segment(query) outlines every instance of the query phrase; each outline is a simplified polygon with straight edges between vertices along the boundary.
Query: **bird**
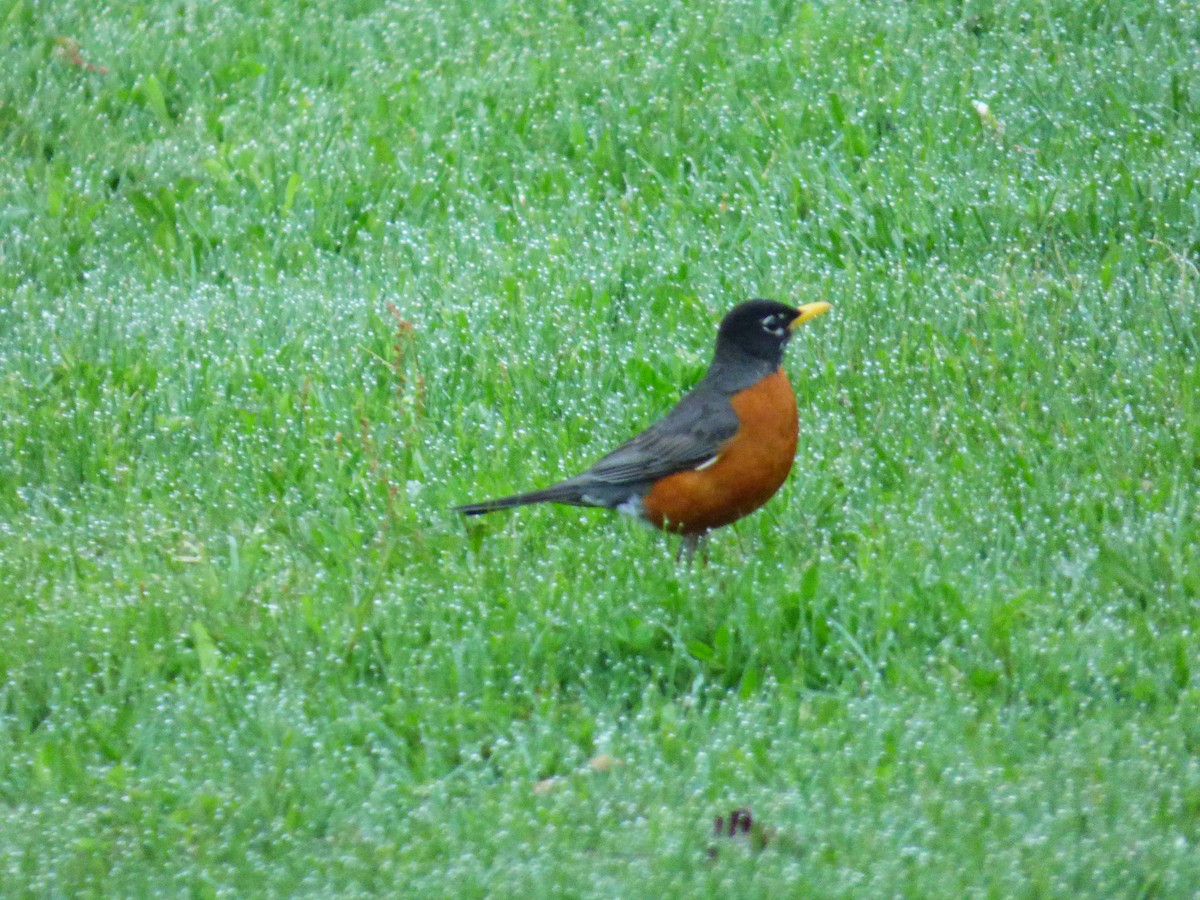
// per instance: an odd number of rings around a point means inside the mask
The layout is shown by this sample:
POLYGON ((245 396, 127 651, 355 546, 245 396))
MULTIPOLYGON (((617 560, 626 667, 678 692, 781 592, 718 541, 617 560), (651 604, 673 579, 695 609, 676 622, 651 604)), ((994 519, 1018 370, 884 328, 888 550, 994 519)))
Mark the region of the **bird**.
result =
POLYGON ((779 490, 791 470, 798 445, 799 421, 795 395, 782 366, 784 350, 797 328, 831 309, 829 302, 811 302, 795 308, 772 300, 754 299, 737 304, 719 324, 713 358, 703 379, 662 418, 577 475, 537 490, 454 507, 455 511, 469 517, 532 504, 551 503, 616 510, 683 537, 679 553, 690 558, 710 531, 729 524, 760 508, 779 490))

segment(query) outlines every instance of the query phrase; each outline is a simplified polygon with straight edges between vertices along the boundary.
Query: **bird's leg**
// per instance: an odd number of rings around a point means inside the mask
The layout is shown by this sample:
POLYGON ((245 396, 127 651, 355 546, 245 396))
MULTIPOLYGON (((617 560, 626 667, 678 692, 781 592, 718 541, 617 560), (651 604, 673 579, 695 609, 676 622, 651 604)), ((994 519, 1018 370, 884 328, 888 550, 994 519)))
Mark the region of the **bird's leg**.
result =
POLYGON ((707 563, 706 532, 682 535, 680 547, 676 557, 676 563, 685 562, 690 565, 694 560, 698 549, 704 547, 705 551, 702 557, 702 561, 707 563))

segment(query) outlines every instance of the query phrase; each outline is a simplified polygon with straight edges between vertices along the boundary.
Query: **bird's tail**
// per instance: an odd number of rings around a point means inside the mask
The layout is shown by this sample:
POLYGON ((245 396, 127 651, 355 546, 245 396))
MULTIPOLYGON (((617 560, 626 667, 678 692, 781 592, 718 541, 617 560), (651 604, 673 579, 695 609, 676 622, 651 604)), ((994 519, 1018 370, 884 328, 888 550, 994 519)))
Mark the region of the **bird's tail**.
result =
POLYGON ((454 507, 454 511, 470 516, 537 503, 554 502, 578 505, 582 501, 577 487, 560 484, 540 490, 454 507))

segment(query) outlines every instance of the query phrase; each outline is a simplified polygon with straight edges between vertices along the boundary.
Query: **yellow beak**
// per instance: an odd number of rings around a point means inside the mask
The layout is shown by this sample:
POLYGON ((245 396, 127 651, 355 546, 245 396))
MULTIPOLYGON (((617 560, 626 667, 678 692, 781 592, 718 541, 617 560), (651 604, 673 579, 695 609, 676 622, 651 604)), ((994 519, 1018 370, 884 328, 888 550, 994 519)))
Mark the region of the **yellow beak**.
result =
POLYGON ((832 308, 829 303, 821 301, 807 304, 800 306, 797 311, 798 315, 788 326, 789 330, 794 330, 803 324, 823 314, 832 308))

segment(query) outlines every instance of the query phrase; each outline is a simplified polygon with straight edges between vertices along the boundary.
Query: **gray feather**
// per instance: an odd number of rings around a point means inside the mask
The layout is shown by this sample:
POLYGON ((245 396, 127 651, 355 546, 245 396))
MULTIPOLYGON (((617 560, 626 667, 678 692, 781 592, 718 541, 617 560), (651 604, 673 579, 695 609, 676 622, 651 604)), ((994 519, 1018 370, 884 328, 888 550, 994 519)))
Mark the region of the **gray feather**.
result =
POLYGON ((595 505, 616 506, 636 494, 643 494, 656 480, 678 472, 696 468, 712 459, 737 432, 739 425, 737 416, 727 397, 707 391, 690 393, 665 417, 604 457, 587 470, 561 484, 578 487, 595 505))

